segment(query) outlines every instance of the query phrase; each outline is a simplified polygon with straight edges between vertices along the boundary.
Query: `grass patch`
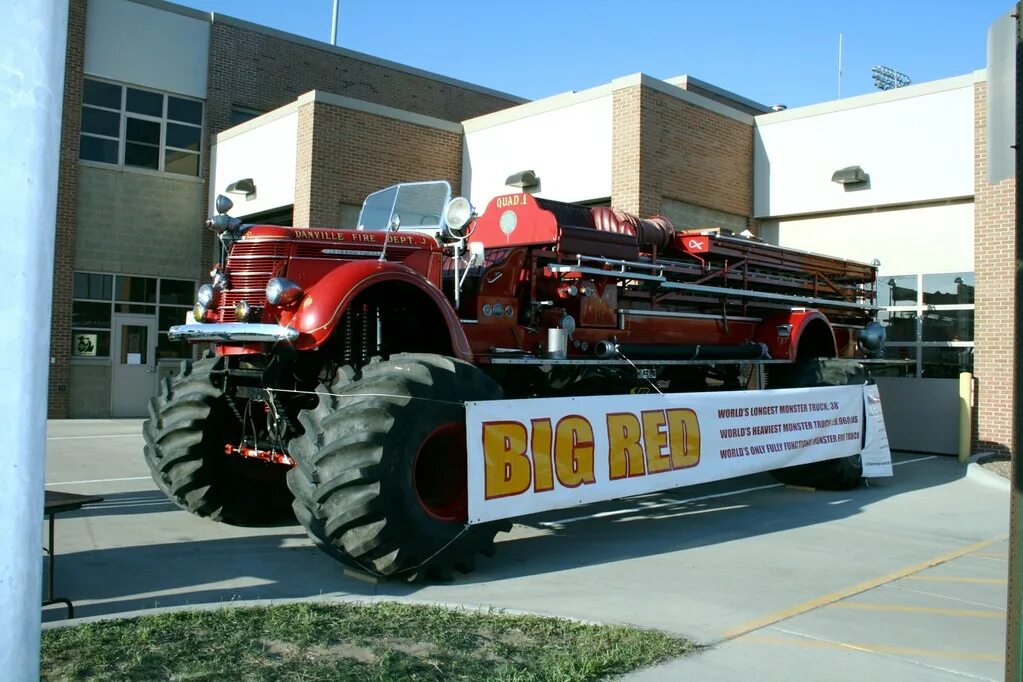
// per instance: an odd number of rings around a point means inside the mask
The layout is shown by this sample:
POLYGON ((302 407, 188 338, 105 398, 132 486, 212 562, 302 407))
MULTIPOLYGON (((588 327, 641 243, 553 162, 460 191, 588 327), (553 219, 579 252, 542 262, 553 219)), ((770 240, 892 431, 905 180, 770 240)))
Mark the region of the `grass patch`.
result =
POLYGON ((367 682, 371 680, 544 680, 571 681, 594 680, 623 673, 682 655, 694 649, 691 642, 659 632, 622 626, 582 624, 554 618, 510 615, 395 603, 373 605, 300 603, 266 608, 230 608, 212 611, 176 613, 107 621, 49 630, 43 633, 41 676, 44 680, 84 679, 135 680, 318 680, 367 682))

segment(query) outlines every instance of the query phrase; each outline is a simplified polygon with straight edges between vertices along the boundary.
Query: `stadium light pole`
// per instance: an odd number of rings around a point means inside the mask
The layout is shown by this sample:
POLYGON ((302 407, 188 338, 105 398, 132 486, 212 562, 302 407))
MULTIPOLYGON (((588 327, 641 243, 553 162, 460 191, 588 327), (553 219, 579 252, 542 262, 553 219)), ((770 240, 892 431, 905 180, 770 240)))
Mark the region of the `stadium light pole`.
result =
POLYGON ((43 516, 45 436, 57 186, 68 14, 68 0, 21 0, 7 4, 0 30, 0 163, 0 199, 7 210, 7 221, 0 247, 0 260, 5 266, 4 289, 0 311, 5 327, 6 352, 0 354, 0 375, 5 379, 0 398, 0 525, 0 676, 13 682, 39 680, 42 577, 41 553, 43 516))
POLYGON ((879 64, 871 69, 874 86, 881 90, 889 90, 907 86, 912 83, 911 79, 906 75, 894 69, 880 65, 879 64))

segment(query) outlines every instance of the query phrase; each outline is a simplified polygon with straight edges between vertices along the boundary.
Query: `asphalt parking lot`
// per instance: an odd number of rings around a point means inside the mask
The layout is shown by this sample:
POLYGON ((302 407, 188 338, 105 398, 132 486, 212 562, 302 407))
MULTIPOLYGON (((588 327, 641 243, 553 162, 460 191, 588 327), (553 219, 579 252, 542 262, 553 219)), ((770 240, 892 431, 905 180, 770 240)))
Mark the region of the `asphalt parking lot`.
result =
MULTIPOLYGON (((1008 493, 971 477, 953 458, 896 454, 895 477, 844 493, 814 492, 784 487, 761 475, 529 517, 500 537, 496 557, 480 559, 476 572, 441 585, 372 584, 346 576, 337 564, 314 548, 298 525, 248 530, 217 524, 180 512, 157 491, 143 462, 140 420, 50 421, 47 442, 47 489, 104 495, 103 502, 57 518, 56 593, 74 599, 77 616, 88 617, 159 607, 253 599, 334 598, 400 598, 543 613, 596 621, 629 623, 684 634, 709 647, 694 656, 634 675, 634 679, 864 679, 881 680, 1002 679, 1007 561, 1008 493)), ((57 605, 44 610, 44 621, 59 621, 65 613, 57 605)))

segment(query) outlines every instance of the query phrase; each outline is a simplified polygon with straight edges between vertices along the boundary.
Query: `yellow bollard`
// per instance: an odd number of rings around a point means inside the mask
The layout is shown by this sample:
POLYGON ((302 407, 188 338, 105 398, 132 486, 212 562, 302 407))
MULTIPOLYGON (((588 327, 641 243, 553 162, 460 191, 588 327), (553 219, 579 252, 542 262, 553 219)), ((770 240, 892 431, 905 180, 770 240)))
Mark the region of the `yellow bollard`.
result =
POLYGON ((973 375, 967 371, 959 374, 959 428, 958 461, 964 463, 970 458, 972 447, 972 411, 973 375))

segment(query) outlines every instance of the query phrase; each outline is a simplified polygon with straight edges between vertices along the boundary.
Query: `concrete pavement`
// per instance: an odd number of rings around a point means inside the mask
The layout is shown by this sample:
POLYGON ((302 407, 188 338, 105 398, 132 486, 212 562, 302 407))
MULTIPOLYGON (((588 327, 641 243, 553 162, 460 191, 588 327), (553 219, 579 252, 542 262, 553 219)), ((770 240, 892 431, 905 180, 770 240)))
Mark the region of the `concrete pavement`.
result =
MULTIPOLYGON (((628 623, 680 633, 710 646, 699 654, 633 675, 635 679, 858 679, 906 679, 1001 678, 1004 623, 1008 495, 973 481, 953 458, 899 455, 895 478, 845 493, 810 492, 783 487, 764 475, 681 489, 672 492, 528 517, 499 539, 497 556, 480 561, 476 572, 443 585, 370 584, 345 576, 334 562, 314 548, 297 525, 258 529, 233 528, 193 517, 167 502, 152 484, 142 457, 139 420, 51 421, 47 441, 48 488, 105 495, 105 501, 57 520, 57 592, 74 599, 78 616, 112 614, 136 609, 243 599, 326 597, 401 598, 520 610, 599 621, 628 623)), ((61 619, 61 609, 49 607, 43 620, 61 619)))

